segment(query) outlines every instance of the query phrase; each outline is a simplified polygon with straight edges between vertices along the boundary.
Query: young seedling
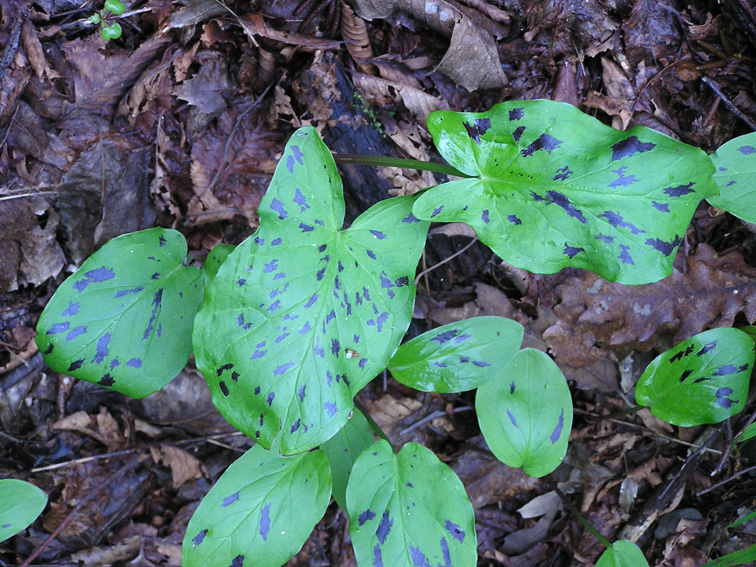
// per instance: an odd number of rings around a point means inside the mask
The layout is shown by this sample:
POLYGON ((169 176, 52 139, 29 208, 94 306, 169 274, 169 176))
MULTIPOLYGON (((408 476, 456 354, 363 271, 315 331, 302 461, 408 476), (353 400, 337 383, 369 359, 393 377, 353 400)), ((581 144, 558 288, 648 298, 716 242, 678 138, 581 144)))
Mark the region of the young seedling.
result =
MULTIPOLYGON (((477 318, 434 329, 400 346, 412 315, 415 291, 413 279, 430 221, 467 221, 496 253, 513 264, 545 274, 570 266, 591 269, 611 280, 632 284, 653 282, 671 273, 674 255, 698 202, 717 193, 711 160, 702 152, 644 128, 618 133, 569 106, 549 101, 522 101, 502 104, 483 114, 435 113, 428 124, 439 150, 463 178, 427 190, 424 194, 388 199, 372 207, 344 229, 344 198, 334 158, 312 128, 301 128, 290 139, 259 209, 260 229, 236 248, 219 246, 209 256, 202 271, 186 265, 186 242, 175 230, 153 229, 116 238, 99 250, 58 289, 39 321, 37 343, 51 368, 138 398, 158 390, 182 369, 192 349, 220 413, 257 444, 225 472, 200 505, 187 530, 183 548, 184 566, 281 566, 301 548, 332 497, 348 512, 357 561, 364 566, 475 565, 477 547, 472 508, 459 479, 428 450, 411 443, 396 451, 355 405, 355 395, 387 367, 398 381, 424 391, 447 393, 479 388, 476 404, 481 431, 497 458, 536 477, 550 473, 564 457, 572 421, 571 397, 563 374, 545 353, 520 348, 523 331, 518 323, 499 318, 477 318)), ((679 344, 650 365, 637 388, 637 400, 661 418, 680 425, 720 421, 742 409, 753 359, 753 343, 746 333, 718 328, 679 344)), ((621 565, 637 557, 636 549, 617 541, 598 564, 621 565)), ((719 169, 729 167, 727 152, 721 152, 719 169)))

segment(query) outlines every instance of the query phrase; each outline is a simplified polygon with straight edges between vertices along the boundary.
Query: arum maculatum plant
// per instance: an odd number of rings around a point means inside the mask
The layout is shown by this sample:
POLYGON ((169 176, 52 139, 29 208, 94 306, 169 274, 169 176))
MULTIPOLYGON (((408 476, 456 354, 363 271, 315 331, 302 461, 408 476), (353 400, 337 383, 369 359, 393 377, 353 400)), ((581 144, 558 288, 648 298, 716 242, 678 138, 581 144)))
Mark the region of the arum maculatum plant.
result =
MULTIPOLYGON (((549 475, 565 457, 573 414, 569 388, 559 368, 543 352, 520 348, 524 330, 517 322, 497 317, 475 318, 433 329, 401 345, 411 320, 416 289, 413 280, 431 221, 467 222, 495 253, 516 266, 539 273, 552 273, 566 267, 588 268, 609 280, 635 285, 656 281, 671 273, 673 259, 696 207, 704 197, 733 212, 743 201, 730 191, 756 176, 749 138, 712 156, 643 127, 620 133, 567 105, 547 100, 502 103, 486 113, 437 112, 429 118, 429 130, 448 167, 430 163, 427 168, 455 172, 459 178, 414 195, 387 199, 370 208, 345 229, 342 186, 334 159, 313 128, 298 129, 287 145, 259 210, 260 228, 238 247, 216 247, 201 270, 188 264, 186 242, 178 231, 156 228, 115 238, 91 256, 56 292, 39 320, 37 343, 51 369, 139 398, 159 390, 181 370, 192 352, 221 414, 256 444, 223 474, 191 518, 183 545, 183 564, 204 567, 280 566, 297 553, 333 498, 348 513, 355 556, 363 567, 474 566, 477 558, 473 508, 458 477, 430 451, 414 442, 395 448, 353 402, 360 389, 387 368, 399 382, 423 391, 445 393, 480 389, 475 405, 481 430, 496 458, 533 476, 549 475)), ((745 331, 719 328, 688 339, 653 361, 637 386, 636 400, 661 418, 683 426, 722 421, 744 408, 755 343, 745 331)), ((601 540, 609 547, 599 564, 616 566, 640 553, 631 543, 601 540)))

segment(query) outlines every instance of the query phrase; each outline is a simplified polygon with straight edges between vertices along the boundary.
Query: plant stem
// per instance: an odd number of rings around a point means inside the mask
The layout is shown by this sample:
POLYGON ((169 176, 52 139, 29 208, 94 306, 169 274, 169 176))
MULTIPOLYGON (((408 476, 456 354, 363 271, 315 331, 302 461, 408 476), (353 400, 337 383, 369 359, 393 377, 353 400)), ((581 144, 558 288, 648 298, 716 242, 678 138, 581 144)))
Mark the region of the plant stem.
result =
POLYGON ((412 169, 466 178, 474 177, 464 173, 449 165, 411 159, 389 157, 369 156, 350 154, 334 154, 334 159, 337 164, 344 164, 374 166, 395 167, 407 169, 412 169))
POLYGON ((596 530, 588 521, 567 498, 558 487, 554 486, 555 491, 565 505, 577 520, 580 521, 587 530, 596 537, 601 544, 608 549, 614 546, 596 530))

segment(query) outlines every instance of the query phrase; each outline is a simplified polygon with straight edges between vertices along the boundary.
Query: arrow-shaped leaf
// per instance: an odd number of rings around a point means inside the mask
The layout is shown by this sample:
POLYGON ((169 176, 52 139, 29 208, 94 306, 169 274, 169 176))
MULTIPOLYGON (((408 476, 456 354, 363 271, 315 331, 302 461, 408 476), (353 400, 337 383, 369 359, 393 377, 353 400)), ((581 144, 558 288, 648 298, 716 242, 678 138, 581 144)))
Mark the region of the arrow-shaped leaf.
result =
POLYGON ((280 567, 298 552, 327 508, 331 494, 331 474, 326 455, 319 450, 288 457, 255 445, 227 469, 202 501, 189 522, 182 546, 182 566, 187 567, 243 566, 268 567, 280 567))
POLYGON ((717 170, 713 177, 719 189, 720 195, 706 199, 710 204, 726 211, 748 222, 756 223, 756 186, 753 181, 756 176, 756 132, 733 139, 723 145, 710 157, 717 170))
POLYGON ((511 364, 501 371, 498 379, 483 385, 477 390, 475 406, 481 430, 487 443, 496 457, 509 466, 521 468, 530 476, 540 477, 550 473, 560 464, 566 454, 573 416, 573 410, 569 387, 562 373, 554 362, 543 352, 533 349, 524 349, 517 354, 511 364))
POLYGON ((444 464, 429 450, 415 443, 406 444, 397 456, 387 441, 381 440, 363 452, 355 463, 346 496, 350 523, 350 532, 358 564, 373 567, 473 567, 477 561, 477 547, 473 508, 462 483, 450 468, 444 464))
POLYGON ((718 193, 711 177, 714 169, 706 153, 642 126, 623 133, 612 129, 568 104, 545 100, 505 102, 484 113, 435 112, 428 118, 428 128, 440 153, 452 166, 473 177, 449 182, 428 190, 415 204, 414 214, 421 219, 446 222, 463 221, 473 227, 480 239, 502 258, 515 266, 537 273, 554 273, 567 266, 590 269, 609 280, 634 285, 653 282, 670 275, 675 254, 699 201, 718 193))
POLYGON ((507 367, 519 350, 523 335, 523 327, 515 321, 499 317, 476 317, 456 323, 449 324, 424 333, 400 346, 389 364, 389 369, 395 379, 406 385, 422 391, 445 393, 468 391, 482 385, 498 376, 503 368, 507 367))
POLYGON ((414 197, 393 198, 380 202, 359 217, 349 228, 343 230, 344 204, 341 183, 332 155, 311 127, 298 130, 287 145, 267 193, 259 206, 260 229, 227 257, 207 291, 205 302, 197 317, 193 336, 197 365, 207 379, 215 405, 234 426, 268 448, 282 429, 281 452, 288 454, 305 451, 325 442, 342 427, 352 409, 354 395, 385 367, 410 323, 416 289, 412 281, 429 223, 418 221, 411 213, 414 197))
POLYGON ((676 345, 656 358, 650 363, 637 383, 635 394, 637 403, 648 407, 655 416, 675 425, 689 427, 704 424, 718 423, 741 411, 747 400, 750 377, 754 362, 754 342, 747 333, 733 328, 717 328, 699 334, 676 345))
POLYGON ((37 344, 51 370, 91 382, 136 398, 142 398, 160 389, 177 375, 186 364, 191 350, 192 323, 202 300, 204 285, 199 268, 184 266, 187 249, 185 238, 175 230, 155 228, 117 237, 107 243, 84 262, 78 271, 61 284, 41 315, 37 328, 37 344))

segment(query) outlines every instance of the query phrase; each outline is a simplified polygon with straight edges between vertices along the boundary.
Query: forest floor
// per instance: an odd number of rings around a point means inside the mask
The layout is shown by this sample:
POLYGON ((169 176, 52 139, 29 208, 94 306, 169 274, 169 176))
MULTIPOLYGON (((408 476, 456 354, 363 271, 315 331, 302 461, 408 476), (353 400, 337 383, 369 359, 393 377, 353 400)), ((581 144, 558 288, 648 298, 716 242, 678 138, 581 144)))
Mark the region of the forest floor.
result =
MULTIPOLYGON (((33 339, 38 316, 59 284, 94 251, 114 236, 158 225, 181 230, 197 263, 220 241, 236 245, 258 228, 257 208, 289 136, 300 126, 311 125, 343 153, 377 153, 370 140, 380 140, 380 155, 439 161, 424 122, 437 109, 482 111, 501 101, 544 98, 568 102, 619 130, 644 125, 709 152, 756 125, 756 24, 745 0, 676 2, 671 0, 353 0, 356 11, 336 0, 135 0, 118 19, 122 36, 106 42, 89 18, 103 8, 100 0, 0 0, 0 478, 28 479, 49 494, 49 505, 31 528, 0 544, 0 565, 20 565, 35 553, 34 565, 180 565, 181 544, 190 515, 221 473, 252 444, 214 410, 204 378, 190 365, 165 390, 139 401, 47 370, 33 339)), ((484 246, 473 247, 436 269, 419 289, 414 331, 478 315, 502 315, 525 325, 526 345, 549 352, 571 385, 575 415, 567 458, 553 474, 538 480, 498 462, 487 452, 473 411, 473 395, 420 394, 387 377, 375 379, 357 398, 397 446, 414 440, 434 450, 461 478, 475 507, 480 566, 593 566, 604 548, 558 499, 542 501, 535 517, 518 511, 557 485, 605 538, 637 541, 652 566, 693 567, 755 543, 756 521, 728 530, 729 523, 756 509, 756 475, 737 473, 753 465, 753 448, 733 445, 733 439, 754 417, 753 396, 743 413, 718 426, 673 427, 645 412, 611 417, 633 405, 632 386, 650 360, 676 342, 711 327, 753 324, 756 289, 756 239, 752 228, 702 202, 679 249, 673 278, 635 288, 599 282, 594 274, 574 269, 543 277, 507 267, 484 246), (688 299, 672 315, 660 306, 684 296, 688 299), (584 314, 609 304, 611 316, 596 318, 584 314), (694 306, 707 305, 705 319, 694 306)), ((334 503, 290 565, 355 566, 346 516, 334 503)), ((368 173, 378 195, 408 194, 437 183, 432 174, 383 167, 368 173)), ((466 231, 439 230, 423 264, 428 268, 471 243, 466 231)), ((359 175, 344 171, 347 203, 365 204, 359 175)))

